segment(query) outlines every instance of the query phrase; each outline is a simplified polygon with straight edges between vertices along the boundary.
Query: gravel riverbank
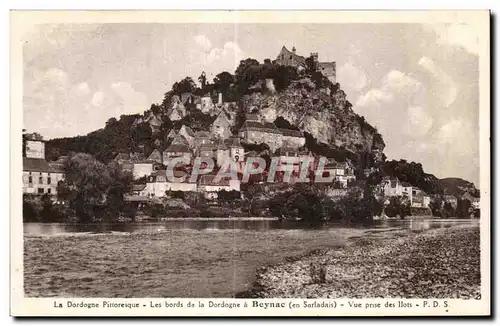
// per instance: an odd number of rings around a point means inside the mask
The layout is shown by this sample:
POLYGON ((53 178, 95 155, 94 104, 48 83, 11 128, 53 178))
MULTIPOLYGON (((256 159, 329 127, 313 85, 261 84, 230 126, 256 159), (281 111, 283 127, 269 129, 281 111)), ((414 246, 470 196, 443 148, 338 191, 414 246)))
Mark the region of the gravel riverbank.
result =
POLYGON ((357 238, 340 249, 332 249, 314 253, 291 262, 286 262, 259 269, 253 288, 250 292, 240 293, 238 297, 276 298, 280 297, 295 298, 364 298, 368 297, 401 298, 474 298, 480 294, 480 246, 479 227, 454 227, 431 230, 419 233, 391 230, 383 232, 373 231, 370 235, 357 238))

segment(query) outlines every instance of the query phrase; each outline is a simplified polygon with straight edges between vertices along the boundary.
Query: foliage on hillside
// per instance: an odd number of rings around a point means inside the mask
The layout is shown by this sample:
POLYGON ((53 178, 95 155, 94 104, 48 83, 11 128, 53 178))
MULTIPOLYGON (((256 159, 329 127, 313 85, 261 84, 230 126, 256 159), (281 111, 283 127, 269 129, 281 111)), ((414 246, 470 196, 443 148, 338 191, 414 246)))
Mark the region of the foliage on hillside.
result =
POLYGON ((382 174, 387 176, 396 177, 401 181, 410 183, 412 185, 421 189, 425 192, 431 194, 443 194, 443 189, 438 178, 431 174, 425 173, 421 164, 413 162, 408 162, 405 160, 391 160, 383 163, 380 168, 382 174))
POLYGON ((444 178, 439 180, 439 182, 444 191, 445 194, 457 196, 462 196, 465 192, 469 192, 473 197, 479 197, 480 195, 479 189, 476 188, 474 184, 470 182, 460 178, 444 178))

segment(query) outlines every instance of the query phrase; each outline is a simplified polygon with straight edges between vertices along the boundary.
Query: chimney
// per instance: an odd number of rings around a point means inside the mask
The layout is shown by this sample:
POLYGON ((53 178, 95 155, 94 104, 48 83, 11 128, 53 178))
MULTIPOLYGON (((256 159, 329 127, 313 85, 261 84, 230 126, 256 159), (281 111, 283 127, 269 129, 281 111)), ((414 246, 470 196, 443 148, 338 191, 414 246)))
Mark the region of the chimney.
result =
POLYGON ((218 104, 221 105, 222 103, 222 94, 223 93, 219 92, 218 97, 218 104))
POLYGON ((292 51, 295 55, 296 52, 296 50, 295 46, 293 46, 292 51))

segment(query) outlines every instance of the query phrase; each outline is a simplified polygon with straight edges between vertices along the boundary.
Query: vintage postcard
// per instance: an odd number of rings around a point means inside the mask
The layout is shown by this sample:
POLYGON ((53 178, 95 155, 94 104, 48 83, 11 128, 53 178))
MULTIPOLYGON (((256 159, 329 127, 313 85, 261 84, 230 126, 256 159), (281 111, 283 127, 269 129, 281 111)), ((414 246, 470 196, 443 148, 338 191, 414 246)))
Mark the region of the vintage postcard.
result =
POLYGON ((490 233, 490 19, 489 11, 107 11, 11 11, 11 262, 11 316, 487 316, 491 314, 490 233))

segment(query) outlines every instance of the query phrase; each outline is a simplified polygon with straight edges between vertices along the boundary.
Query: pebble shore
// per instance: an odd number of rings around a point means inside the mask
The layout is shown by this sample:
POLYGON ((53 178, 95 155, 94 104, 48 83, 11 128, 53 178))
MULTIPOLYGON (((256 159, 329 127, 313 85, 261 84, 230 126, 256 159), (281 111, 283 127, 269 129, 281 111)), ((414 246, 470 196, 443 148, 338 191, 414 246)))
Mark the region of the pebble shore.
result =
POLYGON ((237 297, 268 298, 434 298, 461 298, 473 299, 480 295, 480 244, 479 227, 453 227, 437 229, 416 233, 408 231, 394 230, 383 232, 374 232, 365 236, 356 238, 340 249, 325 250, 287 262, 258 269, 256 281, 251 291, 240 293, 237 297))

